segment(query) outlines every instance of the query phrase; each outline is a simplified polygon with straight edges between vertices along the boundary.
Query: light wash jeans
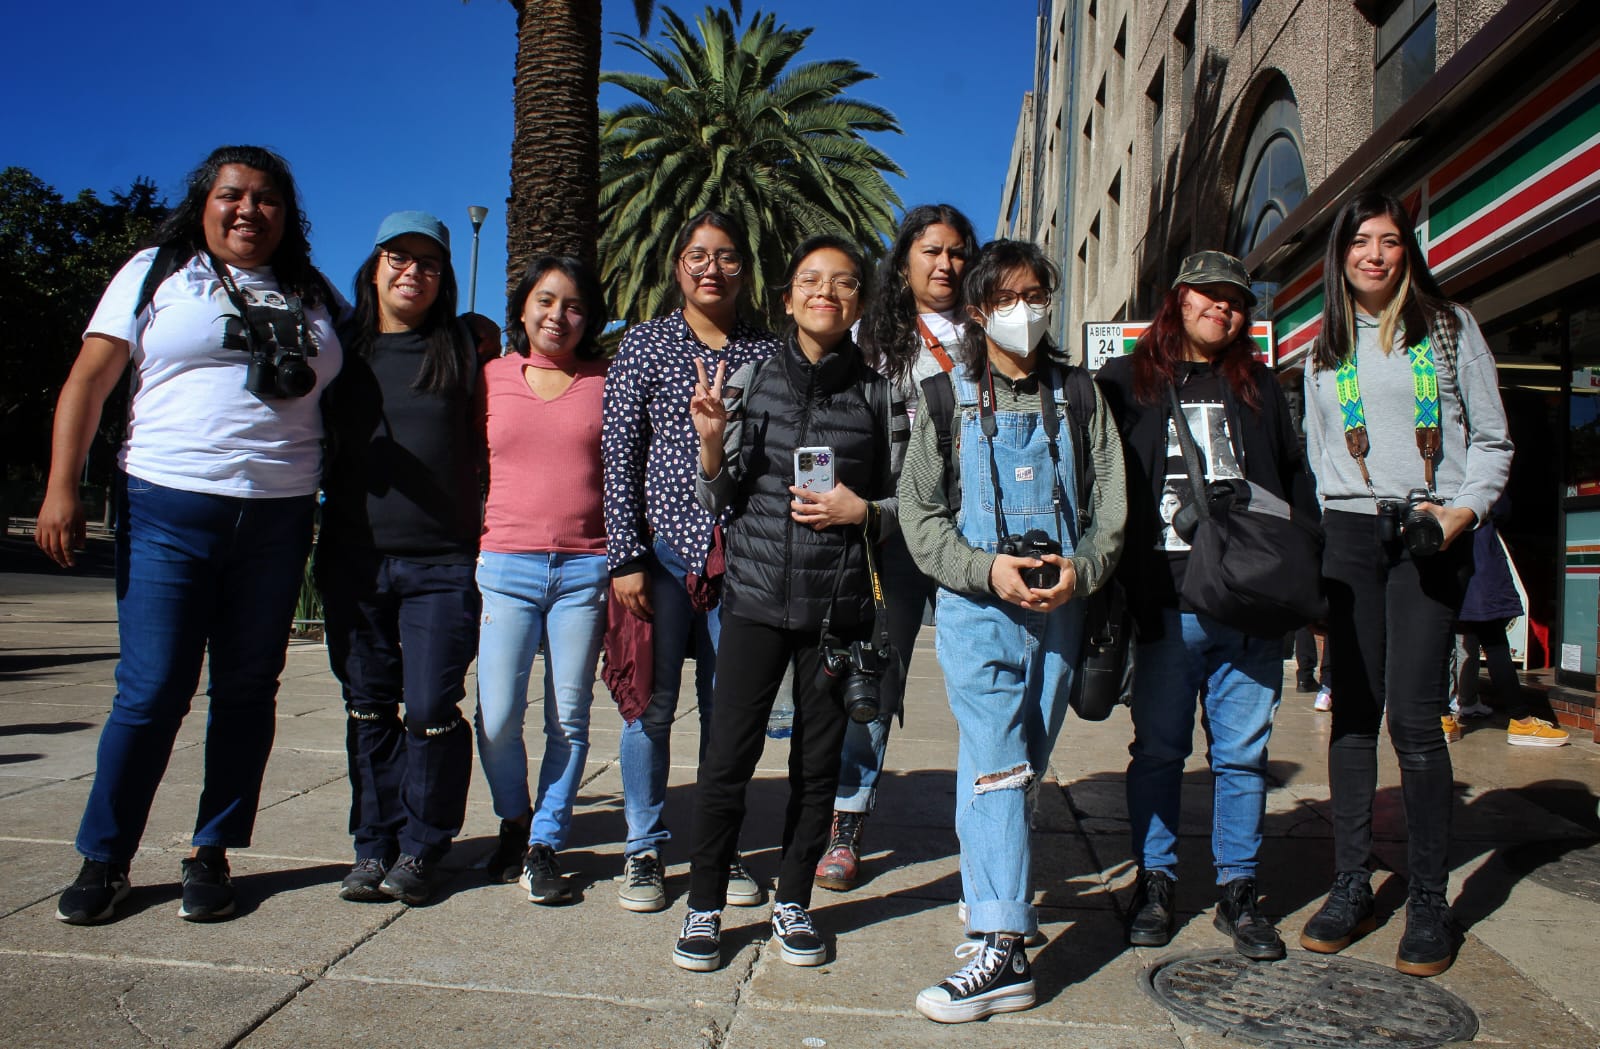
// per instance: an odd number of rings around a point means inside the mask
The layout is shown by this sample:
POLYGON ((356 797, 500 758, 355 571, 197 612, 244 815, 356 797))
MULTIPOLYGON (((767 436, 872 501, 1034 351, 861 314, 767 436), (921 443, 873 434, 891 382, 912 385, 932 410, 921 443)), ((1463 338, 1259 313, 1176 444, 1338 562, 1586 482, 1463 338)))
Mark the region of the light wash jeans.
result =
POLYGON ((1265 805, 1267 748, 1282 681, 1282 641, 1252 638, 1205 615, 1163 610, 1164 637, 1139 645, 1132 708, 1135 732, 1126 779, 1133 854, 1143 868, 1176 877, 1176 845, 1184 764, 1191 751, 1197 701, 1203 707, 1210 765, 1214 779, 1212 847, 1218 885, 1256 875, 1265 805))
POLYGON ((589 748, 588 735, 596 666, 605 629, 609 583, 604 554, 514 553, 481 553, 476 579, 483 599, 477 666, 478 700, 476 722, 480 756, 498 817, 515 820, 535 809, 529 840, 562 849, 569 831, 572 811, 589 748), (531 665, 543 639, 545 646, 545 750, 539 773, 536 805, 530 807, 527 761, 523 732, 531 665))
POLYGON ((627 831, 626 856, 660 848, 671 836, 663 818, 670 761, 670 735, 677 708, 685 653, 693 641, 700 736, 697 758, 704 755, 711 720, 712 692, 720 627, 719 609, 697 613, 691 606, 685 583, 687 565, 664 541, 655 542, 650 591, 653 611, 653 688, 649 705, 637 720, 623 727, 619 750, 627 831))

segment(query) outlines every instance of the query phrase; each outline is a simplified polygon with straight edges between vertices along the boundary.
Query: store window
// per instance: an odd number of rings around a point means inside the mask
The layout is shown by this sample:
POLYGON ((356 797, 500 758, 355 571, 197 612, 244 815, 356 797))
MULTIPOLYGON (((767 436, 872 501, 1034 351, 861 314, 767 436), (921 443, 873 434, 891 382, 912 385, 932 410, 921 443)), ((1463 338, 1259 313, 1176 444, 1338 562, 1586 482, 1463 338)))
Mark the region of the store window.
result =
POLYGON ((1229 245, 1231 252, 1242 258, 1269 236, 1307 196, 1307 186, 1301 148, 1302 138, 1297 107, 1286 83, 1280 82, 1263 97, 1244 153, 1233 206, 1229 245))
POLYGON ((1436 9, 1434 0, 1395 0, 1381 8, 1376 43, 1374 89, 1374 128, 1380 126, 1431 77, 1435 70, 1436 54, 1436 9))

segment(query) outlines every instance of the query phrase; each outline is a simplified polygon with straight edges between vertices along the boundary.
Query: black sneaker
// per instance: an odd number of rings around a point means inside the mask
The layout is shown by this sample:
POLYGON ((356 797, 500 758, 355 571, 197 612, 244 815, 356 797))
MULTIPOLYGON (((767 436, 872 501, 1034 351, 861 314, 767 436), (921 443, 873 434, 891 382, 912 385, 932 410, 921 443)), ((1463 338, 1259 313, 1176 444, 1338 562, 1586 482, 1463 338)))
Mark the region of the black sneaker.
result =
POLYGON ((1151 870, 1140 872, 1128 925, 1127 939, 1130 945, 1150 947, 1166 946, 1172 938, 1175 924, 1174 894, 1176 882, 1164 872, 1151 870))
POLYGON ((219 920, 233 914, 235 910, 235 894, 226 857, 220 850, 203 849, 198 856, 183 860, 181 865, 182 897, 179 916, 185 920, 199 922, 219 920))
POLYGON ((500 823, 497 846, 486 863, 486 875, 491 882, 506 883, 516 883, 522 875, 524 858, 528 847, 529 828, 515 821, 502 819, 500 823))
POLYGON ((804 907, 797 903, 775 903, 772 916, 773 936, 779 941, 781 958, 789 964, 799 966, 816 966, 825 963, 827 954, 826 945, 816 932, 809 915, 804 907))
POLYGON ((1376 926, 1374 899, 1367 871, 1339 872, 1322 907, 1307 921, 1300 938, 1301 947, 1317 953, 1337 953, 1359 936, 1371 932, 1376 926))
POLYGON ((1406 927, 1398 948, 1396 966, 1399 971, 1413 976, 1428 977, 1440 974, 1451 966, 1460 943, 1460 936, 1444 896, 1440 893, 1414 889, 1408 899, 1406 927))
POLYGON ((430 899, 433 891, 431 865, 416 857, 406 854, 402 854, 379 885, 383 893, 411 906, 421 906, 430 899))
POLYGON ((387 902, 392 898, 381 890, 380 886, 388 870, 387 864, 380 857, 357 858, 348 875, 342 880, 339 895, 343 900, 355 902, 387 902))
POLYGON ((958 958, 973 957, 962 969, 938 984, 923 990, 917 996, 916 1007, 925 1016, 940 1023, 958 1023, 981 1019, 995 1013, 1024 1010, 1035 1005, 1035 989, 1030 967, 1020 936, 1008 933, 987 933, 982 941, 970 941, 957 947, 955 953, 958 958))
POLYGON ((538 841, 528 848, 518 883, 528 891, 529 902, 545 905, 557 905, 571 902, 571 892, 567 882, 561 875, 554 850, 547 844, 538 841))
POLYGON ((686 917, 673 953, 674 964, 689 971, 708 972, 716 970, 721 964, 720 937, 720 911, 698 911, 690 909, 686 917))
POLYGON ((1241 878, 1225 883, 1216 910, 1214 925, 1218 930, 1232 937, 1236 952, 1251 960, 1278 960, 1286 957, 1286 949, 1273 924, 1260 912, 1254 878, 1241 878))
POLYGON ((1301 672, 1297 674, 1297 678, 1296 687, 1298 692, 1306 694, 1316 693, 1319 689, 1319 683, 1315 675, 1301 672))
POLYGON ((69 924, 90 925, 107 922, 113 917, 115 906, 127 897, 132 888, 127 875, 127 866, 85 859, 75 880, 62 894, 58 905, 57 918, 69 924))

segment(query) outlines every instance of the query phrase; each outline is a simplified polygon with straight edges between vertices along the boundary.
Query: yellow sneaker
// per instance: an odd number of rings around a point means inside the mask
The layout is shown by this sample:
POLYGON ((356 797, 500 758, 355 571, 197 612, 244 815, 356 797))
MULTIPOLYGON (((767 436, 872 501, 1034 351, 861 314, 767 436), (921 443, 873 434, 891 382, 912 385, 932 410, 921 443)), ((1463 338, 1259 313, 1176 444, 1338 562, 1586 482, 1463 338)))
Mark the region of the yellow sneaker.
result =
POLYGON ((1509 720, 1507 731, 1507 743, 1514 746, 1555 747, 1566 745, 1570 737, 1568 732, 1553 725, 1549 721, 1534 717, 1530 717, 1521 721, 1509 720))
POLYGON ((1443 732, 1447 743, 1459 742, 1462 737, 1462 731, 1459 722, 1452 715, 1443 715, 1441 720, 1443 732))

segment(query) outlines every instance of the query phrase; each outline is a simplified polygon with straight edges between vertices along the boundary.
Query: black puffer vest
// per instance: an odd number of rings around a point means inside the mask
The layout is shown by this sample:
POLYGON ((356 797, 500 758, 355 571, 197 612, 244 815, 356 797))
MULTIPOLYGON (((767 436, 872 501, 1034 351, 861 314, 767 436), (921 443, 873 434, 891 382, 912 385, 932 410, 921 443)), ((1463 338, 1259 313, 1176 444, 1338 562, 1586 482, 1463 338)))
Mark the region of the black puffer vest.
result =
POLYGON ((870 502, 893 496, 886 411, 890 396, 889 383, 866 365, 854 343, 848 342, 811 365, 791 337, 782 352, 735 377, 746 385, 742 392, 741 474, 727 532, 727 566, 724 585, 724 607, 732 614, 771 626, 789 629, 817 629, 823 621, 843 564, 833 622, 842 626, 870 621, 873 610, 860 526, 834 526, 820 532, 795 522, 790 515, 794 449, 804 446, 829 446, 835 451, 835 480, 870 502))

